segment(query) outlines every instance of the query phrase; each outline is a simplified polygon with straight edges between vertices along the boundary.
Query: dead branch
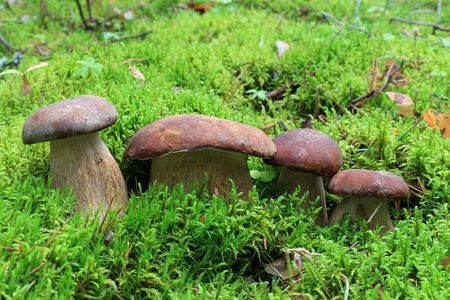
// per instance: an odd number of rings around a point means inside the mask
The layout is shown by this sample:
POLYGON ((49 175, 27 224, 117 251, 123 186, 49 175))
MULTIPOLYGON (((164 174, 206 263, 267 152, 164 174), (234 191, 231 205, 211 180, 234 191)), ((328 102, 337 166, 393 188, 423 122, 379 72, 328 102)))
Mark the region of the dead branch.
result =
POLYGON ((266 98, 271 98, 276 97, 280 95, 286 91, 286 89, 290 88, 294 88, 292 87, 298 83, 295 81, 293 81, 274 90, 266 94, 266 98))
MULTIPOLYGON (((331 19, 337 24, 341 26, 342 26, 345 24, 339 21, 333 16, 324 12, 322 12, 322 14, 326 19, 329 23, 329 19, 331 19)), ((372 34, 364 29, 357 27, 353 25, 348 25, 348 27, 358 31, 366 33, 370 38, 372 35, 372 34)))
POLYGON ((120 38, 118 39, 110 40, 108 44, 120 41, 136 38, 143 37, 153 32, 153 30, 150 30, 136 35, 120 38))
POLYGON ((441 26, 437 24, 421 22, 409 20, 393 17, 391 19, 390 17, 390 22, 394 21, 407 23, 417 25, 424 26, 428 26, 433 27, 433 35, 436 30, 447 31, 445 32, 450 32, 450 28, 446 28, 441 26))

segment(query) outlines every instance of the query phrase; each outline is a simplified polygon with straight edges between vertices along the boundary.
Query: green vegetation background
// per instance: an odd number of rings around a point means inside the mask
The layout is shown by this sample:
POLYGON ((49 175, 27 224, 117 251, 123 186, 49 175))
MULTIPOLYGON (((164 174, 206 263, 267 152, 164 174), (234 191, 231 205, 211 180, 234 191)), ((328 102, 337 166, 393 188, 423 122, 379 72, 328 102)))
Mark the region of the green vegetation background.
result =
MULTIPOLYGON (((48 66, 26 73, 33 90, 25 97, 21 92, 21 75, 5 75, 0 83, 0 299, 63 298, 174 299, 340 299, 346 296, 346 277, 349 284, 349 297, 372 299, 444 299, 450 297, 449 274, 439 262, 450 253, 449 213, 450 187, 450 163, 449 142, 422 122, 412 127, 422 112, 429 109, 448 111, 449 85, 449 33, 428 27, 388 21, 393 17, 422 21, 450 27, 450 6, 444 1, 277 1, 244 0, 240 1, 217 1, 216 7, 203 15, 180 7, 177 1, 126 2, 94 1, 92 8, 102 25, 97 31, 84 31, 74 2, 32 1, 2 6, 0 12, 0 34, 15 47, 28 49, 17 69, 22 72, 44 59, 34 45, 44 45, 52 51, 48 66), (230 199, 210 198, 201 189, 185 195, 180 187, 170 191, 157 187, 148 187, 148 162, 124 162, 122 153, 136 130, 163 116, 184 113, 197 113, 229 119, 259 127, 283 121, 289 129, 300 127, 300 121, 312 114, 319 84, 328 94, 319 91, 321 113, 331 122, 314 122, 317 127, 337 140, 345 157, 342 169, 359 168, 390 171, 404 178, 416 190, 408 203, 391 210, 396 230, 382 238, 367 229, 364 221, 352 224, 347 220, 330 227, 311 227, 315 212, 302 212, 299 207, 301 196, 291 195, 275 196, 275 178, 270 182, 256 181, 251 202, 229 206, 230 199), (21 129, 27 117, 39 107, 81 94, 96 94, 113 103, 119 112, 118 123, 100 133, 122 170, 130 191, 130 204, 124 217, 110 224, 116 232, 110 244, 104 245, 104 233, 97 232, 101 219, 82 219, 78 213, 69 218, 64 211, 71 211, 73 197, 71 190, 50 190, 48 143, 26 146, 21 142, 21 129), (404 70, 404 76, 413 76, 405 86, 390 86, 389 90, 410 95, 415 101, 415 118, 400 117, 385 94, 369 101, 361 111, 353 114, 340 108, 367 91, 368 74, 375 59, 379 58, 381 67, 386 58, 420 59, 424 63, 404 70), (285 248, 303 248, 322 255, 304 261, 304 270, 298 282, 289 284, 264 272, 264 264, 282 255, 285 248), (300 83, 296 90, 288 90, 280 100, 253 98, 246 90, 271 91, 292 81, 300 83), (346 27, 325 47, 341 26, 324 21, 321 11, 334 15, 340 21, 366 29, 373 37, 346 27), (121 19, 105 22, 116 6, 123 11, 131 7, 137 13, 132 20, 121 19), (147 78, 144 82, 134 78, 124 60, 145 58, 131 63, 147 78), (138 34, 149 30, 154 30, 147 37, 108 43, 108 39, 138 34), (281 58, 277 57, 276 40, 287 42, 291 47, 281 58), (412 35, 414 26, 420 31, 417 43, 400 32, 404 30, 412 35), (81 61, 90 64, 90 70, 82 69, 81 61)), ((249 165, 252 170, 277 170, 251 158, 249 165)), ((282 132, 282 127, 277 125, 266 132, 273 137, 282 132)), ((338 200, 330 196, 328 200, 330 213, 338 200)), ((4 55, 10 59, 13 55, 0 45, 4 55)))

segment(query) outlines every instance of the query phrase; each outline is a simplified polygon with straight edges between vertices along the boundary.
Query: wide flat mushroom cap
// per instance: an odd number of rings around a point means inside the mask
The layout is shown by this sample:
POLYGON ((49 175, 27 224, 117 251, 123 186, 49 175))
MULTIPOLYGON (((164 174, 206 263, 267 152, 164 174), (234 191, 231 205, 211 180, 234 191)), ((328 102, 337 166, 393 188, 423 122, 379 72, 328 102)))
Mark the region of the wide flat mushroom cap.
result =
POLYGON ((136 160, 150 159, 160 157, 171 153, 191 151, 200 149, 213 148, 221 150, 241 152, 250 155, 260 157, 272 157, 276 152, 276 146, 268 136, 262 131, 255 127, 237 122, 208 116, 192 114, 182 114, 178 115, 168 116, 158 120, 138 130, 132 138, 124 154, 125 158, 136 160))
POLYGON ((337 173, 342 164, 342 153, 337 143, 328 135, 320 131, 312 129, 295 129, 286 132, 273 139, 277 149, 277 153, 273 158, 264 160, 264 163, 276 166, 284 166, 291 170, 309 173, 313 173, 319 176, 329 178, 337 173))
POLYGON ((384 199, 399 200, 406 200, 410 193, 409 188, 405 181, 400 177, 389 172, 383 171, 375 171, 359 169, 352 169, 340 172, 337 174, 329 181, 327 189, 330 193, 341 196, 350 196, 373 197, 384 199))
POLYGON ((37 110, 26 120, 22 132, 22 139, 24 144, 30 144, 55 140, 88 133, 99 131, 114 124, 118 118, 118 113, 114 106, 109 102, 101 97, 90 95, 84 95, 68 99, 48 105, 37 110))

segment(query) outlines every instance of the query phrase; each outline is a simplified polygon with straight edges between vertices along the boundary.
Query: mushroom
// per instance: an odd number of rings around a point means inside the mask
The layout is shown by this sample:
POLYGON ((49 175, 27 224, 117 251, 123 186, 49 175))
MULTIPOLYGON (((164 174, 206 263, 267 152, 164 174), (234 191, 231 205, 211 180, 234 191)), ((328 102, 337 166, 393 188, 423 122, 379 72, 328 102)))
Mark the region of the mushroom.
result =
POLYGON ((358 217, 366 218, 369 228, 375 230, 383 226, 379 234, 383 235, 389 230, 393 231, 394 227, 390 219, 388 207, 388 203, 395 200, 406 200, 410 194, 408 186, 404 180, 398 176, 389 172, 383 171, 374 171, 359 169, 353 169, 340 172, 329 181, 327 189, 330 193, 344 197, 334 210, 330 218, 330 224, 334 224, 341 219, 347 210, 350 214, 352 221, 356 221, 358 217))
POLYGON ((113 209, 121 205, 126 206, 128 197, 126 185, 122 174, 116 162, 101 138, 97 132, 115 123, 118 117, 117 111, 113 105, 103 98, 90 95, 83 95, 48 105, 37 110, 26 120, 22 132, 22 139, 24 144, 31 144, 50 141, 50 166, 52 182, 52 188, 64 188, 67 184, 76 192, 75 205, 76 209, 84 211, 82 216, 86 216, 87 209, 91 204, 93 213, 100 209, 99 216, 106 215, 109 205, 113 209))
POLYGON ((206 187, 211 194, 223 194, 222 188, 227 191, 232 187, 229 178, 233 180, 238 192, 243 192, 243 198, 248 200, 248 193, 253 187, 253 183, 249 173, 247 162, 247 155, 268 158, 276 154, 276 147, 270 138, 258 128, 233 121, 208 116, 192 114, 181 114, 162 118, 138 130, 134 135, 124 153, 125 158, 133 160, 143 160, 152 159, 150 174, 150 183, 156 181, 164 185, 170 186, 180 181, 189 189, 195 183, 199 186, 205 180, 205 172, 208 176, 206 187))
POLYGON ((267 164, 283 167, 277 184, 281 188, 285 189, 289 193, 293 193, 299 185, 302 193, 309 192, 308 196, 302 206, 305 211, 312 207, 311 202, 321 197, 315 208, 322 208, 314 223, 321 226, 328 223, 325 194, 322 177, 330 178, 337 173, 342 163, 342 153, 337 143, 328 135, 320 131, 312 129, 295 129, 284 133, 273 139, 277 149, 277 153, 273 158, 263 160, 267 164))

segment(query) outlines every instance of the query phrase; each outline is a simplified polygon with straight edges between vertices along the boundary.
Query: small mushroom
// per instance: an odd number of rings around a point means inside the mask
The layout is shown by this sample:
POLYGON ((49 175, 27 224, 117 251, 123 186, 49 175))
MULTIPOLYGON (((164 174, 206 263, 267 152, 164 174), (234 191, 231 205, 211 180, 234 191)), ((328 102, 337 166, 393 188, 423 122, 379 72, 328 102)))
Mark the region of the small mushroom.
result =
POLYGON ((223 194, 219 185, 227 191, 232 187, 229 178, 233 180, 238 192, 243 192, 243 198, 248 200, 248 193, 253 187, 253 183, 249 173, 247 162, 247 155, 266 158, 271 157, 275 154, 276 148, 271 139, 263 132, 255 127, 237 122, 208 116, 191 114, 182 114, 162 118, 138 130, 132 138, 124 154, 125 159, 140 160, 152 159, 150 174, 150 183, 156 181, 161 184, 171 186, 179 181, 189 188, 195 183, 199 186, 205 180, 205 172, 208 176, 206 187, 211 194, 223 194))
POLYGON ((337 173, 342 163, 342 153, 337 143, 328 135, 320 131, 312 129, 295 129, 284 133, 273 139, 277 149, 277 153, 273 158, 263 160, 267 164, 283 167, 277 184, 281 188, 285 188, 288 193, 293 193, 299 185, 302 193, 309 192, 308 196, 302 207, 306 212, 311 206, 311 201, 315 201, 319 197, 321 198, 315 207, 322 208, 317 217, 314 224, 322 226, 328 223, 325 194, 322 177, 330 178, 337 173))
POLYGON ((334 224, 341 219, 347 210, 350 215, 352 221, 356 221, 359 216, 368 219, 368 227, 375 230, 383 226, 379 234, 383 235, 389 230, 393 231, 394 227, 390 219, 388 207, 388 203, 395 200, 406 200, 410 194, 408 186, 404 180, 398 176, 389 172, 383 171, 375 171, 359 169, 352 169, 337 173, 329 182, 327 188, 328 192, 343 197, 342 201, 338 205, 334 210, 330 218, 330 224, 334 224))
POLYGON ((76 194, 75 204, 77 209, 82 210, 85 217, 88 208, 91 204, 93 213, 102 207, 98 215, 102 216, 106 214, 111 202, 111 210, 121 205, 126 206, 128 197, 126 185, 122 174, 116 162, 101 138, 97 132, 115 123, 118 117, 117 111, 113 105, 103 98, 90 95, 84 95, 60 101, 41 108, 36 111, 26 120, 22 132, 22 139, 24 144, 31 144, 50 141, 50 166, 52 182, 52 188, 63 188, 67 185, 73 188, 76 194))

